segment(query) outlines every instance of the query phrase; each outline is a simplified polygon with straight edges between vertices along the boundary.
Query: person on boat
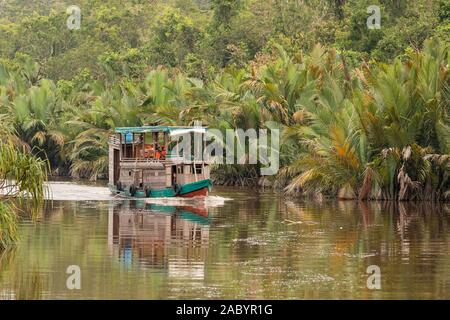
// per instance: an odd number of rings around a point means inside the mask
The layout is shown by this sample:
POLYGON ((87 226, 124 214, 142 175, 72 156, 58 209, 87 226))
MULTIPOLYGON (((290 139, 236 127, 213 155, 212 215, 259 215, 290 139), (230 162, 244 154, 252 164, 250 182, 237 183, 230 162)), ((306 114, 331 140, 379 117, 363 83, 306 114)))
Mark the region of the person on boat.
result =
POLYGON ((149 158, 153 157, 153 145, 151 144, 145 144, 145 158, 149 158))
POLYGON ((144 151, 145 158, 152 158, 153 156, 154 151, 153 150, 153 145, 151 144, 145 144, 145 153, 144 151))
POLYGON ((164 160, 166 159, 167 152, 165 146, 162 147, 161 155, 161 159, 164 160))
POLYGON ((172 175, 172 184, 174 187, 177 183, 177 176, 175 172, 173 172, 172 175))

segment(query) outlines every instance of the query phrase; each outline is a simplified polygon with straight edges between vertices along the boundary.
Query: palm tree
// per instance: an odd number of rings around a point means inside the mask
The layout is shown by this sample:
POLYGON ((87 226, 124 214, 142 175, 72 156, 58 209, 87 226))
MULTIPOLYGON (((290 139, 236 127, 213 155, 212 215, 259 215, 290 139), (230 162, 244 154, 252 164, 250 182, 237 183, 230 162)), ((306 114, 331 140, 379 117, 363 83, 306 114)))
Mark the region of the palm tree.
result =
POLYGON ((353 104, 349 99, 345 98, 342 87, 331 77, 327 77, 322 88, 314 99, 302 105, 302 124, 286 129, 284 140, 294 137, 300 138, 303 149, 298 158, 283 170, 281 174, 286 174, 295 177, 285 190, 289 193, 302 189, 312 192, 336 192, 341 190, 341 197, 354 197, 361 178, 366 160, 365 139, 361 134, 353 104))
POLYGON ((448 170, 447 154, 449 141, 448 84, 449 75, 447 62, 448 48, 435 41, 430 41, 425 44, 425 51, 412 53, 406 63, 397 59, 393 64, 367 74, 367 81, 372 84, 358 96, 358 112, 360 116, 361 126, 365 133, 371 150, 371 166, 375 174, 375 182, 381 190, 383 198, 396 199, 400 200, 418 198, 436 199, 444 195, 448 186, 448 175, 436 175, 436 172, 448 170))
POLYGON ((425 199, 434 200, 448 196, 449 180, 448 144, 449 139, 448 90, 448 47, 442 47, 438 42, 427 42, 423 52, 410 54, 408 61, 396 60, 392 65, 378 65, 372 69, 355 70, 352 79, 335 71, 321 76, 320 84, 317 95, 312 99, 299 103, 300 111, 299 124, 288 127, 285 132, 285 140, 298 139, 305 151, 300 153, 299 157, 283 170, 282 174, 294 177, 286 189, 289 193, 301 189, 309 191, 338 193, 344 198, 375 198, 405 200, 410 199, 425 199), (341 79, 352 84, 351 91, 346 90, 341 79))
POLYGON ((136 126, 142 124, 139 117, 142 110, 142 97, 140 97, 138 89, 131 84, 127 83, 119 83, 109 88, 105 88, 103 92, 89 101, 86 109, 78 109, 73 111, 72 120, 66 121, 73 129, 67 134, 73 138, 67 145, 66 151, 71 162, 70 171, 70 175, 78 177, 85 177, 95 181, 98 177, 106 174, 108 167, 108 137, 112 132, 114 128, 124 126, 136 126))
MULTIPOLYGON (((14 139, 12 131, 7 129, 8 126, 1 126, 0 139, 0 251, 13 243, 17 238, 17 212, 21 210, 17 205, 30 209, 32 213, 36 213, 44 198, 45 192, 43 184, 47 179, 47 171, 48 167, 46 162, 34 157, 23 147, 19 147, 14 143, 18 139, 14 139)), ((1 116, 2 124, 6 122, 6 118, 1 116)), ((8 127, 12 128, 12 124, 8 127)))
POLYGON ((33 154, 43 159, 49 159, 52 166, 55 168, 62 164, 64 160, 61 149, 64 144, 64 136, 59 129, 59 121, 64 111, 64 106, 53 82, 49 80, 39 80, 38 72, 38 68, 35 64, 28 61, 24 63, 23 68, 17 72, 11 72, 4 67, 0 67, 0 85, 4 94, 2 100, 3 108, 0 109, 0 113, 6 113, 11 115, 16 132, 17 137, 32 150, 33 154))
POLYGON ((185 109, 189 106, 188 100, 189 98, 188 93, 194 83, 190 81, 184 76, 178 73, 174 78, 170 78, 166 70, 154 70, 148 74, 142 86, 142 91, 146 98, 142 105, 143 109, 142 115, 145 123, 159 125, 179 125, 189 123, 189 121, 186 117, 185 109))

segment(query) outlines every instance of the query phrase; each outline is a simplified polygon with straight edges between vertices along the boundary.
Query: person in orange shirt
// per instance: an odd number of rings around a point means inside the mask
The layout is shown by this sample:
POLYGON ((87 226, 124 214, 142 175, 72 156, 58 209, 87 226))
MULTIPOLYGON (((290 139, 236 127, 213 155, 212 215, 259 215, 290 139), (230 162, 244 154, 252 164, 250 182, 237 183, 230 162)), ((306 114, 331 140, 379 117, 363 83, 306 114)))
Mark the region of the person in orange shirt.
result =
POLYGON ((146 144, 145 147, 145 153, 144 151, 145 158, 151 158, 153 155, 153 146, 151 145, 146 144))

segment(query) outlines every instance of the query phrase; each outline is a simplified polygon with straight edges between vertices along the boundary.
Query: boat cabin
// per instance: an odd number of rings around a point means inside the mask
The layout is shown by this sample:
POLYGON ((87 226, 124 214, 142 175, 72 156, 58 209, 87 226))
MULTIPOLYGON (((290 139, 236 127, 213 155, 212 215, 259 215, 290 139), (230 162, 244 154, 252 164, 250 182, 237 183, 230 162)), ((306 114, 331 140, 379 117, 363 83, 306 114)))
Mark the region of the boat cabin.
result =
POLYGON ((200 141, 204 141, 203 136, 206 132, 206 128, 201 127, 142 126, 144 127, 133 127, 117 128, 114 134, 109 137, 109 186, 113 193, 120 193, 127 196, 150 197, 191 196, 198 195, 200 186, 204 194, 206 188, 211 189, 209 162, 201 160, 196 160, 192 157, 179 157, 178 150, 174 150, 177 145, 175 137, 181 135, 201 135, 200 141))

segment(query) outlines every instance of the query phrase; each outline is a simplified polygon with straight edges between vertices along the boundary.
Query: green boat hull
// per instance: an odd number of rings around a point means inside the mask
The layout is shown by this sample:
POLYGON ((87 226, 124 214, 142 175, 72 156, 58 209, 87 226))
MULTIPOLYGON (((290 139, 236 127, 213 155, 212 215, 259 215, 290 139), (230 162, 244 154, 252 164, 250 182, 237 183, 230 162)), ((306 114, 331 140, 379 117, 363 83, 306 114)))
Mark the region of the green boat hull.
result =
POLYGON ((175 188, 154 189, 150 189, 147 194, 142 190, 138 189, 133 197, 128 190, 117 190, 116 186, 112 185, 109 185, 110 191, 114 194, 118 194, 124 197, 135 198, 161 198, 184 197, 192 197, 205 196, 211 191, 212 187, 212 183, 210 179, 206 179, 195 182, 182 185, 175 188))

